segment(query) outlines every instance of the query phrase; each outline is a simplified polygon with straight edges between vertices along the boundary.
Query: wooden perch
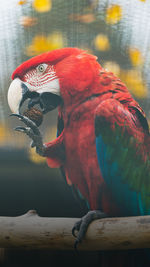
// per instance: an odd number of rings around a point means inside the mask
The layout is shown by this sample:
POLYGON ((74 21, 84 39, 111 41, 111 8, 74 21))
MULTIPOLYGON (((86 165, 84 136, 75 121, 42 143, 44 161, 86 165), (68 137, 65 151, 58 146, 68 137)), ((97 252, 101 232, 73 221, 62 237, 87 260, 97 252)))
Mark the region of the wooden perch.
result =
MULTIPOLYGON (((73 246, 75 239, 71 233, 72 228, 74 224, 78 219, 74 218, 52 218, 40 217, 34 210, 26 213, 25 215, 16 217, 0 217, 0 247, 7 248, 15 248, 38 249, 63 250, 73 250, 73 246)), ((83 244, 79 244, 79 250, 92 250, 114 250, 123 249, 146 248, 150 247, 150 216, 143 216, 141 217, 108 218, 107 219, 103 219, 92 222, 88 229, 86 236, 82 243, 83 244)))

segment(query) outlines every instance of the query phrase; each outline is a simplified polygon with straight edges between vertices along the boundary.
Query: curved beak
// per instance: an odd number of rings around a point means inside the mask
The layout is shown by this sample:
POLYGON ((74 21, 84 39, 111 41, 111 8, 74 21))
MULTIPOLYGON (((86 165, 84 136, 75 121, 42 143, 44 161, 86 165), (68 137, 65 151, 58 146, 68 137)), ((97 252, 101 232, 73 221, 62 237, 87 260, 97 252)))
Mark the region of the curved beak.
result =
POLYGON ((9 89, 8 90, 8 96, 7 94, 8 102, 9 106, 12 112, 15 113, 19 114, 20 104, 22 100, 23 94, 23 90, 21 85, 22 83, 20 79, 19 78, 15 78, 17 79, 14 79, 10 85, 9 89))
POLYGON ((52 110, 61 104, 62 100, 60 96, 55 94, 56 93, 48 92, 43 92, 39 93, 34 91, 31 91, 27 85, 18 78, 15 78, 10 85, 8 92, 8 103, 11 110, 14 113, 20 114, 20 109, 22 105, 26 99, 30 99, 28 103, 28 108, 30 108, 34 106, 35 104, 39 104, 44 114, 52 110))

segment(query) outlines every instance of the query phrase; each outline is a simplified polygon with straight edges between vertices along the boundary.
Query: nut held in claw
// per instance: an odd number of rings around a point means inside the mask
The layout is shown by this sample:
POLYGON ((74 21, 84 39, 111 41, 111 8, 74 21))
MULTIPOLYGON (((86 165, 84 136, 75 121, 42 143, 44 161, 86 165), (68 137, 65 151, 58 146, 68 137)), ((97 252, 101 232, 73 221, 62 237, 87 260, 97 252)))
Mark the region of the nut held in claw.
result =
POLYGON ((23 112, 23 115, 27 117, 31 120, 39 127, 41 124, 43 120, 43 114, 39 109, 35 108, 31 107, 33 108, 28 109, 23 112))

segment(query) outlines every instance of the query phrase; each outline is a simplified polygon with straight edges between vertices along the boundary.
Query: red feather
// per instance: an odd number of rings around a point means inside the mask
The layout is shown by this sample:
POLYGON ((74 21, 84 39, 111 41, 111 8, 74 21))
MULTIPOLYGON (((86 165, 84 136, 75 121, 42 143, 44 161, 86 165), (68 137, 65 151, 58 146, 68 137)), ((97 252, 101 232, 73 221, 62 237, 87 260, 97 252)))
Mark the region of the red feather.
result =
POLYGON ((85 53, 85 51, 77 48, 62 48, 64 49, 59 49, 51 51, 52 52, 47 52, 34 57, 26 61, 16 68, 12 75, 12 79, 16 78, 17 77, 22 78, 24 74, 32 68, 33 68, 39 65, 39 64, 46 63, 50 63, 54 65, 55 64, 59 61, 60 61, 66 57, 70 56, 71 55, 77 55, 83 53, 85 53))

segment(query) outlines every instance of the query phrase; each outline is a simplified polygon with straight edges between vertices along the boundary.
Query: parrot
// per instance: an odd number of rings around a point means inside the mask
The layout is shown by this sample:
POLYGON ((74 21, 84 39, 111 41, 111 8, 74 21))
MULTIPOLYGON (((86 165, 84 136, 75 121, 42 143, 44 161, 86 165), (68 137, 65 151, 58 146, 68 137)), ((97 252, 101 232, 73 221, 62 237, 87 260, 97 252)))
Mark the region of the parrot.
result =
MULTIPOLYGON (((109 217, 134 216, 150 215, 150 135, 148 123, 144 111, 133 97, 123 82, 110 71, 103 68, 99 63, 96 56, 88 53, 82 49, 75 47, 66 47, 38 55, 29 59, 16 68, 12 75, 12 81, 8 90, 8 104, 12 112, 12 116, 19 118, 25 125, 16 127, 17 131, 22 132, 31 138, 32 142, 31 146, 36 148, 36 152, 40 155, 46 158, 48 166, 52 168, 60 168, 67 183, 86 204, 88 208, 88 213, 75 223, 71 233, 75 236, 75 249, 84 237, 90 223, 94 220, 109 217), (57 131, 57 135, 55 139, 47 143, 43 143, 43 138, 39 129, 31 119, 21 114, 21 108, 26 100, 28 100, 28 107, 33 107, 38 104, 43 115, 56 108, 58 109, 57 131)), ((106 261, 104 260, 102 266, 107 266, 106 261)), ((113 266, 111 261, 108 266, 113 266)), ((118 266, 116 262, 114 266, 118 266)))

